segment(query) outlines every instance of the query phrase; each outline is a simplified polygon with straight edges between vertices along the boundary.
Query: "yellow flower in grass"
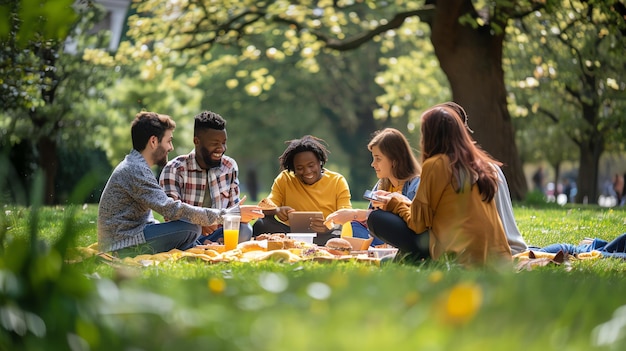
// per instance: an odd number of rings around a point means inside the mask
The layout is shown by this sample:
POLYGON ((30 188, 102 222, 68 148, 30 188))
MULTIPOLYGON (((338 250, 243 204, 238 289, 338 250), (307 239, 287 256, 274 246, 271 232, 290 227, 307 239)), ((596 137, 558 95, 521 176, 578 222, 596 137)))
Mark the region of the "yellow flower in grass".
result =
POLYGON ((432 283, 437 283, 442 280, 443 276, 443 274, 441 271, 437 270, 438 271, 434 271, 428 276, 428 280, 432 283))
POLYGON ((453 287, 448 293, 444 303, 444 321, 454 324, 464 324, 470 321, 475 316, 482 304, 483 293, 481 288, 478 284, 466 282, 467 283, 460 283, 453 287))
POLYGON ((215 277, 213 277, 209 279, 208 283, 208 287, 211 292, 215 294, 219 294, 223 293, 226 287, 226 283, 223 279, 215 277))
POLYGON ((405 303, 407 307, 411 307, 418 303, 420 299, 420 294, 416 291, 409 291, 404 297, 404 303, 405 303))

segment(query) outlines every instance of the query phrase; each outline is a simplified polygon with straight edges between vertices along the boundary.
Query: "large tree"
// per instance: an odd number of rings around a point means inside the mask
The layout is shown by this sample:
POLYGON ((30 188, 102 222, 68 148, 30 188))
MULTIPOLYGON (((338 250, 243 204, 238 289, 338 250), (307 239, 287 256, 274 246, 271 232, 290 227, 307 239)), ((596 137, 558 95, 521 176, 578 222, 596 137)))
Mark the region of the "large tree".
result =
MULTIPOLYGON (((179 40, 166 34, 165 30, 183 30, 165 27, 156 19, 171 16, 173 11, 183 17, 194 13, 192 5, 187 12, 171 7, 163 1, 157 4, 143 3, 138 5, 139 16, 131 16, 129 37, 133 41, 122 44, 114 61, 122 63, 129 57, 138 56, 147 60, 146 70, 155 71, 156 66, 162 68, 153 75, 163 74, 167 68, 178 65, 180 74, 201 77, 199 85, 204 91, 203 108, 216 108, 228 118, 229 124, 239 131, 244 130, 243 125, 250 126, 248 136, 244 139, 236 135, 229 144, 237 145, 238 140, 245 140, 247 154, 234 155, 250 168, 269 164, 258 159, 271 160, 271 173, 276 173, 275 159, 284 147, 282 141, 311 133, 329 140, 331 150, 352 156, 344 162, 332 163, 337 159, 331 156, 331 165, 345 174, 355 189, 369 188, 375 178, 369 166, 371 157, 366 145, 373 131, 388 126, 394 126, 406 132, 410 129, 409 119, 415 116, 410 109, 422 109, 434 102, 449 99, 449 90, 439 84, 446 79, 432 79, 432 72, 438 72, 432 49, 427 54, 415 55, 410 51, 415 45, 416 33, 422 33, 419 42, 424 43, 423 33, 427 32, 427 26, 417 21, 405 26, 408 36, 398 32, 399 41, 391 32, 356 49, 338 55, 336 50, 323 50, 313 37, 307 37, 294 28, 283 31, 282 25, 278 25, 279 31, 264 30, 233 45, 212 46, 210 51, 205 48, 177 47, 179 40), (423 80, 406 79, 407 73, 420 72, 423 80), (251 155, 249 145, 264 145, 251 155), (421 61, 417 63, 407 60, 409 55, 421 61), (273 151, 273 156, 267 157, 268 151, 273 151), (303 41, 312 46, 303 47, 303 41), (242 92, 255 100, 242 96, 242 92), (141 12, 149 9, 150 14, 141 12)), ((174 27, 187 25, 186 20, 168 24, 174 27)))
POLYGON ((109 85, 114 76, 114 71, 91 65, 85 65, 80 53, 66 53, 67 37, 71 35, 80 48, 103 45, 105 38, 94 35, 84 35, 102 13, 97 7, 84 5, 90 1, 84 1, 82 6, 73 9, 73 1, 44 2, 27 0, 11 2, 4 9, 9 17, 4 30, 0 30, 0 78, 0 102, 2 106, 0 126, 6 136, 6 144, 25 142, 34 145, 38 166, 45 173, 45 204, 56 204, 55 179, 58 168, 57 151, 60 143, 82 147, 92 134, 84 132, 93 129, 94 125, 107 122, 90 113, 85 103, 90 99, 98 100, 105 86, 109 85))
POLYGON ((599 187, 598 170, 600 158, 606 149, 615 149, 623 145, 626 105, 626 80, 624 76, 626 41, 622 32, 624 25, 607 11, 603 2, 583 1, 563 1, 563 5, 554 10, 549 18, 539 12, 518 22, 511 28, 510 35, 516 38, 516 45, 509 45, 511 63, 515 68, 510 73, 517 81, 510 90, 515 95, 516 111, 543 119, 543 124, 550 125, 546 130, 558 128, 558 135, 566 135, 578 153, 579 161, 576 202, 587 201, 593 203, 597 200, 599 187))
POLYGON ((470 0, 417 2, 413 1, 382 2, 378 1, 306 1, 295 4, 289 1, 259 2, 253 1, 230 1, 226 7, 217 3, 201 0, 184 1, 175 3, 153 0, 139 3, 137 17, 131 19, 131 32, 136 39, 142 36, 146 43, 155 43, 170 50, 180 50, 190 56, 201 57, 210 51, 215 44, 239 45, 245 50, 253 39, 269 32, 281 37, 281 41, 273 43, 273 47, 288 54, 299 54, 307 61, 320 53, 345 52, 357 49, 368 43, 379 43, 384 36, 402 28, 409 19, 420 19, 430 25, 432 42, 441 67, 447 76, 451 86, 453 99, 465 106, 472 117, 476 138, 484 148, 506 164, 504 168, 508 175, 512 193, 517 198, 523 197, 527 187, 514 139, 514 132, 508 112, 502 67, 502 47, 505 27, 509 18, 530 11, 532 3, 525 2, 529 8, 520 8, 508 1, 493 2, 489 7, 477 9, 470 0))

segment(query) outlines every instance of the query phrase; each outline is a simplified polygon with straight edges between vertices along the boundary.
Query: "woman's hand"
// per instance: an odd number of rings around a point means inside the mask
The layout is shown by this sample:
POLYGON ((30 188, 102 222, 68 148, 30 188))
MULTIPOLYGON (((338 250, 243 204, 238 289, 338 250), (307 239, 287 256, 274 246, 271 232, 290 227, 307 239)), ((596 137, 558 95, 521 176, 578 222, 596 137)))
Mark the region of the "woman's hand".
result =
POLYGON ((324 222, 325 226, 329 228, 329 229, 333 227, 337 224, 342 225, 347 222, 354 220, 361 221, 365 220, 367 218, 366 214, 365 216, 360 212, 367 212, 366 210, 350 209, 341 209, 334 212, 327 216, 324 222))
POLYGON ((384 210, 389 199, 390 192, 385 191, 381 190, 376 190, 374 194, 375 199, 370 201, 371 205, 373 209, 382 209, 384 210))
POLYGON ((387 205, 391 198, 397 198, 401 200, 399 201, 405 201, 402 199, 406 199, 408 200, 406 197, 399 193, 393 192, 388 192, 380 190, 376 192, 377 200, 373 200, 372 202, 372 206, 376 209, 387 210, 387 205))

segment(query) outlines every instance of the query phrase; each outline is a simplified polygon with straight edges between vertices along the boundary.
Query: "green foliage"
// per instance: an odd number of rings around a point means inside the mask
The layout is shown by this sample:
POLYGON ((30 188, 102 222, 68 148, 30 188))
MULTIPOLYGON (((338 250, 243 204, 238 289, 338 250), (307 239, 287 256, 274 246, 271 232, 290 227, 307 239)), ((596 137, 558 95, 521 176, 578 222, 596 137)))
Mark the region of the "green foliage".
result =
POLYGON ((2 147, 10 147, 23 142, 35 146, 32 151, 38 160, 38 167, 43 170, 47 179, 45 196, 47 203, 55 203, 54 180, 58 164, 56 151, 58 147, 82 149, 86 147, 90 149, 97 145, 99 136, 93 133, 97 126, 107 124, 107 120, 101 117, 101 112, 108 108, 103 99, 104 89, 112 84, 119 70, 110 67, 85 64, 80 54, 89 48, 103 46, 107 39, 104 33, 88 34, 89 30, 104 14, 88 1, 76 5, 81 17, 76 16, 74 10, 67 1, 20 1, 8 10, 12 18, 10 36, 1 38, 0 68, 0 104, 3 108, 0 112, 0 133, 3 137, 2 147), (70 32, 75 49, 65 40, 70 32), (67 28, 64 32, 53 29, 62 24, 67 28), (27 32, 25 40, 21 31, 25 29, 34 33, 27 32))
POLYGON ((77 15, 73 8, 74 0, 60 0, 52 1, 30 0, 5 0, 0 2, 0 24, 0 42, 11 36, 13 36, 18 47, 27 47, 30 41, 37 40, 40 36, 45 40, 64 40, 67 36, 70 30, 72 23, 76 20, 77 15), (18 23, 28 23, 28 25, 18 25, 17 28, 11 27, 18 23), (19 12, 19 17, 15 15, 19 12))
POLYGON ((623 20, 615 22, 615 11, 604 2, 586 1, 562 1, 559 7, 552 7, 550 13, 538 12, 517 21, 509 27, 507 45, 507 76, 510 81, 510 107, 516 118, 520 148, 527 161, 547 160, 554 166, 563 161, 578 159, 582 172, 578 182, 581 192, 594 199, 596 192, 588 190, 597 188, 598 163, 604 151, 623 150, 626 103, 623 98, 626 85, 623 75, 625 42, 623 20))
POLYGON ((60 166, 57 173, 55 185, 59 203, 65 203, 68 199, 76 184, 84 177, 94 177, 94 187, 87 193, 85 198, 77 201, 92 203, 98 203, 100 198, 101 193, 112 171, 112 167, 109 164, 104 151, 91 149, 76 150, 63 148, 59 152, 59 162, 60 166))
MULTIPOLYGON (((437 65, 432 49, 424 39, 428 32, 427 24, 412 19, 400 30, 392 30, 377 36, 370 42, 338 55, 336 50, 324 48, 323 38, 346 38, 364 29, 371 29, 384 21, 381 16, 391 17, 395 10, 417 8, 411 4, 378 4, 374 2, 345 4, 336 7, 329 3, 291 5, 286 2, 231 2, 226 6, 216 6, 203 1, 188 7, 157 1, 135 3, 136 11, 129 17, 131 42, 123 43, 114 57, 90 52, 90 60, 99 63, 111 60, 121 65, 139 63, 142 83, 135 86, 127 81, 119 84, 112 105, 124 109, 128 107, 138 108, 137 101, 145 101, 148 109, 166 113, 171 104, 161 107, 159 103, 165 99, 149 87, 168 81, 166 93, 171 96, 186 86, 202 95, 201 106, 187 104, 188 111, 171 115, 178 120, 184 120, 203 109, 211 109, 225 116, 229 123, 229 154, 239 161, 242 175, 256 169, 264 189, 268 189, 277 171, 276 157, 284 150, 284 141, 312 133, 328 141, 333 154, 329 166, 345 175, 353 187, 360 189, 370 186, 375 179, 369 165, 370 156, 365 146, 370 135, 377 129, 392 125, 403 131, 415 130, 416 111, 438 101, 449 99, 449 90, 440 87, 444 79, 437 65), (220 23, 240 12, 251 21, 236 29, 216 30, 220 23), (250 145, 263 145, 250 154, 250 145), (420 43, 418 52, 412 48, 416 42, 420 43), (239 30, 246 35, 233 35, 239 30), (191 25, 197 28, 190 32, 191 25)), ((177 138, 184 147, 176 152, 185 153, 191 146, 190 138, 177 138)), ((123 149, 108 155, 115 165, 123 149)), ((115 137, 123 130, 116 125, 115 137)), ((111 148, 120 148, 120 143, 112 144, 111 148)))

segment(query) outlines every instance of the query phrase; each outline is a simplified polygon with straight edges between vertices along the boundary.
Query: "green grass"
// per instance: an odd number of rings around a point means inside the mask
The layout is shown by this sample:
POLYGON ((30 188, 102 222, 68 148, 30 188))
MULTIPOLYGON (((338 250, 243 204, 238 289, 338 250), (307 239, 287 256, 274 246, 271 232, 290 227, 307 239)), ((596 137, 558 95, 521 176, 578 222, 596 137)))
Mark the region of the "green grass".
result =
MULTIPOLYGON (((574 261, 570 272, 555 266, 517 273, 510 267, 497 270, 465 269, 444 262, 417 266, 391 264, 378 267, 353 262, 284 264, 275 262, 215 264, 193 261, 165 262, 153 267, 137 268, 107 265, 95 258, 67 267, 71 279, 64 279, 64 273, 47 273, 48 281, 56 282, 44 289, 36 284, 36 277, 52 270, 38 261, 19 273, 24 290, 32 289, 28 299, 12 297, 22 309, 39 315, 49 328, 47 338, 25 337, 22 344, 13 341, 0 326, 0 349, 11 349, 17 345, 22 349, 65 349, 66 331, 53 329, 54 323, 63 325, 93 350, 114 349, 169 350, 178 349, 277 350, 536 350, 619 350, 624 346, 626 312, 618 310, 626 301, 626 262, 612 259, 574 261), (58 319, 62 312, 76 317, 64 324, 58 319), (68 301, 81 301, 80 307, 72 308, 68 301), (611 330, 616 334, 597 332, 611 330)), ((557 242, 577 243, 585 237, 598 237, 609 240, 626 231, 626 210, 589 207, 520 206, 514 208, 520 230, 530 245, 542 246, 557 242)), ((29 235, 29 209, 5 207, 7 230, 0 274, 12 268, 9 257, 16 244, 29 235)), ((38 209, 39 221, 37 233, 47 243, 54 243, 63 235, 65 219, 71 211, 63 206, 38 209)), ((86 246, 96 241, 97 207, 91 206, 76 208, 74 230, 79 234, 71 245, 86 246)), ((6 280, 0 280, 0 314, 9 303, 6 280)), ((56 262, 48 257, 43 262, 56 262)))

